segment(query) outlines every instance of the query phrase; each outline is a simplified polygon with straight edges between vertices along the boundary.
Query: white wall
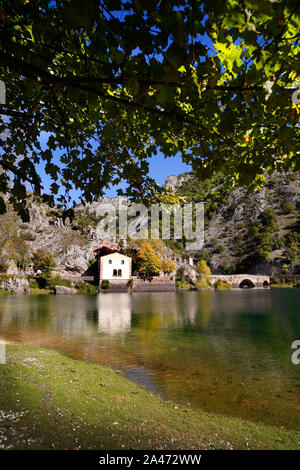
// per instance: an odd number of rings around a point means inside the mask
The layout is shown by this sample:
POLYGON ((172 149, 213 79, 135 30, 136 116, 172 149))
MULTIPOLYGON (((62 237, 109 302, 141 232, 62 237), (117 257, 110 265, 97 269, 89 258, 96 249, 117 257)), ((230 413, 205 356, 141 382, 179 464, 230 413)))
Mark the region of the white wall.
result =
POLYGON ((119 253, 114 253, 109 255, 103 256, 100 259, 100 280, 127 279, 131 279, 131 258, 126 256, 119 253), (116 269, 122 271, 122 276, 114 276, 112 272, 116 269))

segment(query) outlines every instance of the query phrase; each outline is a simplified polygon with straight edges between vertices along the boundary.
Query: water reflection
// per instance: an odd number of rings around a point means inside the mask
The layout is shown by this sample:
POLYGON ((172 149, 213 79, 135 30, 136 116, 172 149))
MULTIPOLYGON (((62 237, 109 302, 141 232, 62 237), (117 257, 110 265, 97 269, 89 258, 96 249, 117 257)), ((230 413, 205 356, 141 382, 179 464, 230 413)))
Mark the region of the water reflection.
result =
POLYGON ((111 293, 104 293, 99 295, 97 299, 98 319, 98 331, 101 333, 107 333, 112 335, 125 333, 131 329, 131 296, 126 293, 115 294, 111 293))
POLYGON ((123 369, 129 378, 176 401, 189 402, 204 409, 274 424, 295 427, 299 426, 299 416, 300 368, 291 363, 291 342, 300 336, 300 290, 272 290, 240 291, 226 292, 195 292, 137 293, 133 295, 104 293, 97 296, 0 296, 0 336, 16 342, 42 345, 54 348, 75 358, 96 362, 123 369))

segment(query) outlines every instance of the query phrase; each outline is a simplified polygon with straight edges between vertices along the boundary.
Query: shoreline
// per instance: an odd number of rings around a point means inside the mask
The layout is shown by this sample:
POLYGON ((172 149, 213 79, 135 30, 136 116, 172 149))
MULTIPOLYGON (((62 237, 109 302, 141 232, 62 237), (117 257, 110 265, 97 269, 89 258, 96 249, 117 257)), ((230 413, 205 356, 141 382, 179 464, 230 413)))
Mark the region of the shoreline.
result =
MULTIPOLYGON (((168 292, 176 292, 174 293, 183 292, 202 292, 207 291, 213 292, 235 291, 233 292, 246 290, 249 291, 265 290, 278 289, 300 289, 300 285, 282 284, 272 284, 271 286, 265 287, 239 288, 240 287, 225 288, 221 288, 215 289, 214 287, 202 289, 198 289, 193 287, 177 288, 174 291, 164 290, 155 291, 157 290, 150 290, 142 291, 144 293, 151 292, 161 292, 159 293, 168 292)), ((104 291, 95 292, 91 293, 78 291, 79 292, 67 292, 55 293, 49 290, 39 290, 35 289, 31 292, 17 292, 0 289, 0 296, 23 295, 29 296, 42 295, 72 296, 81 295, 96 296, 101 293, 101 294, 110 293, 126 293, 131 295, 136 293, 140 294, 141 291, 133 292, 104 291)))
POLYGON ((106 367, 72 359, 53 350, 36 346, 15 345, 7 345, 7 364, 0 367, 0 387, 2 420, 0 426, 0 448, 29 449, 205 449, 300 449, 300 435, 297 431, 231 417, 205 412, 190 406, 167 401, 125 378, 123 373, 106 367), (1 435, 5 435, 7 439, 1 442, 1 435))

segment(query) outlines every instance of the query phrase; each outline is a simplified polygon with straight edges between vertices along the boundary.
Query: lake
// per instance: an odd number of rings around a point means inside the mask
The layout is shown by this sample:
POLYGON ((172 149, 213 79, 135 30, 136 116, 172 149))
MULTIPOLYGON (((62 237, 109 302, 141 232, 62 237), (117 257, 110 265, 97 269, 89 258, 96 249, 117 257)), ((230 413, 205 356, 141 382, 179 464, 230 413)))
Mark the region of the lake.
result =
POLYGON ((205 291, 145 293, 106 293, 95 296, 12 295, 0 297, 0 337, 18 343, 35 344, 55 349, 71 357, 87 361, 100 363, 123 371, 128 378, 169 399, 205 410, 291 428, 300 428, 300 365, 294 365, 291 360, 293 340, 300 339, 300 289, 240 289, 229 291, 205 291))

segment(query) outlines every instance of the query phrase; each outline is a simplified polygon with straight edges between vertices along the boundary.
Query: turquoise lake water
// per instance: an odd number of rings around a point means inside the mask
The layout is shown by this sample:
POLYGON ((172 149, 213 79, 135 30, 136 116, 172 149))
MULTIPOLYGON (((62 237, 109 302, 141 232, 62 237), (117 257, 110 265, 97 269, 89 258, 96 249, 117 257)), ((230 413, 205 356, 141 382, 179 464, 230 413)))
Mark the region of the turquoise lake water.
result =
POLYGON ((294 365, 291 360, 293 340, 300 339, 300 289, 241 289, 229 291, 142 293, 106 293, 95 296, 12 295, 0 297, 0 337, 17 343, 36 344, 55 349, 69 356, 86 361, 95 362, 123 370, 128 378, 167 398, 209 411, 292 428, 300 428, 300 365, 294 365))

